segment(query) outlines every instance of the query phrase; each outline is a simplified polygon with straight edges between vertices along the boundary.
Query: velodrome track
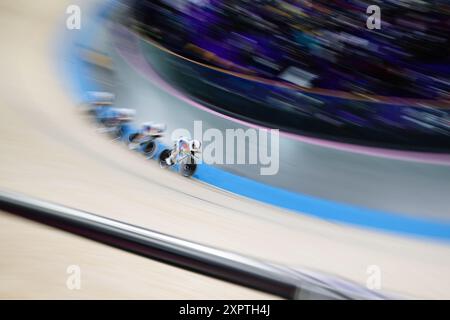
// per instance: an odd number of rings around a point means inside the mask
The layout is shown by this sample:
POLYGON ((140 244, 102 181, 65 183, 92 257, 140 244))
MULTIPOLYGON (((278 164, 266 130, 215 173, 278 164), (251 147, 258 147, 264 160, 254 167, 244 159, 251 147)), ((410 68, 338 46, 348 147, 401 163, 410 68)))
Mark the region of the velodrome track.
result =
POLYGON ((1 212, 1 221, 0 248, 2 256, 0 263, 1 276, 0 297, 4 299, 159 299, 277 299, 277 297, 262 293, 174 267, 125 252, 57 230, 1 212), (67 290, 66 282, 70 274, 66 273, 68 266, 79 265, 81 272, 81 290, 67 290))
MULTIPOLYGON (((122 147, 111 143, 95 133, 91 124, 78 113, 63 84, 54 60, 55 33, 64 26, 64 14, 68 2, 46 0, 38 3, 25 1, 4 1, 0 4, 1 26, 0 144, 0 188, 26 194, 146 227, 176 236, 295 267, 306 267, 347 278, 364 285, 367 278, 367 266, 376 264, 381 268, 383 290, 412 297, 435 298, 450 298, 450 249, 447 244, 373 232, 295 214, 233 195, 162 170, 122 147)), ((136 257, 2 213, 0 217, 1 238, 0 297, 75 297, 97 298, 120 297, 219 297, 261 297, 258 293, 201 277, 197 278, 183 271, 136 257), (95 284, 74 294, 64 288, 67 264, 80 264, 95 284), (160 280, 161 289, 152 282, 141 283, 141 279, 160 280)), ((84 1, 83 6, 91 8, 99 1, 84 1)))

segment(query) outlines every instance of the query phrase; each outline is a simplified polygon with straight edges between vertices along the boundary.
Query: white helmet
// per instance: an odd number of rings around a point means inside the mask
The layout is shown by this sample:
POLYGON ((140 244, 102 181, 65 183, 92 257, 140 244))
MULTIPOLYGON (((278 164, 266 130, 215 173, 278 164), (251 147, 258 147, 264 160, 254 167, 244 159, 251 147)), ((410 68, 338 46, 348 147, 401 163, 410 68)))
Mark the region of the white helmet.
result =
POLYGON ((201 142, 198 140, 194 140, 196 139, 192 140, 191 139, 190 146, 191 151, 192 151, 196 152, 200 150, 201 146, 201 142))
POLYGON ((165 132, 167 128, 166 124, 158 123, 153 125, 154 130, 158 130, 156 131, 159 133, 165 132))
POLYGON ((122 108, 118 109, 117 108, 118 118, 119 120, 126 121, 131 121, 134 117, 136 113, 135 110, 131 109, 122 108))
POLYGON ((165 124, 157 123, 147 122, 142 124, 142 129, 147 132, 154 132, 161 133, 165 131, 166 130, 166 126, 165 124))
POLYGON ((113 93, 105 92, 103 92, 91 91, 87 93, 89 101, 94 104, 113 104, 111 103, 115 100, 115 96, 113 93))

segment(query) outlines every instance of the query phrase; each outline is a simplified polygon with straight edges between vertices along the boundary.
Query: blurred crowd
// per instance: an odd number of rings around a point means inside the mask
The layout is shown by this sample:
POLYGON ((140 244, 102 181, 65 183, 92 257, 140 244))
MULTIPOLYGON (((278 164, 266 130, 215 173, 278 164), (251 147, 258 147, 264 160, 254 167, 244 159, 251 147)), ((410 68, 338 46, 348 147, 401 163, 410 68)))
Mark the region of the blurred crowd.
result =
POLYGON ((226 0, 138 0, 139 20, 147 26, 147 33, 173 50, 193 59, 233 71, 266 78, 292 82, 307 87, 329 89, 363 94, 432 99, 450 99, 450 2, 446 0, 423 1, 415 0, 332 0, 226 0), (378 5, 381 9, 381 29, 370 30, 365 26, 368 16, 366 12, 368 5, 378 5))

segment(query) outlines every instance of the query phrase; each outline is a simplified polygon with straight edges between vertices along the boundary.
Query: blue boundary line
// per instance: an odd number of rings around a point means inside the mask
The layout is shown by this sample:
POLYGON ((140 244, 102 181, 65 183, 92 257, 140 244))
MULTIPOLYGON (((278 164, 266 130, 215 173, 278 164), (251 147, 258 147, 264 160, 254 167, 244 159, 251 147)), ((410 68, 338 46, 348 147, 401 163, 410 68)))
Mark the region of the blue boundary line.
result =
MULTIPOLYGON (((233 174, 209 165, 203 164, 198 167, 194 178, 221 189, 268 204, 276 206, 303 214, 332 221, 365 227, 371 229, 394 233, 400 233, 405 235, 432 238, 438 240, 450 241, 450 222, 409 216, 361 208, 317 198, 288 191, 233 174)), ((93 20, 83 26, 81 31, 75 32, 76 38, 61 35, 58 40, 63 40, 58 43, 57 51, 59 55, 57 60, 64 62, 61 66, 64 71, 64 77, 68 82, 71 90, 77 100, 86 101, 86 92, 96 90, 82 72, 85 68, 84 62, 79 61, 73 43, 84 46, 90 43, 95 32, 88 32, 101 25, 100 18, 108 15, 109 10, 113 7, 116 0, 107 0, 92 16, 93 20)), ((159 144, 159 152, 165 147, 159 144)), ((85 16, 84 21, 88 20, 85 16)))

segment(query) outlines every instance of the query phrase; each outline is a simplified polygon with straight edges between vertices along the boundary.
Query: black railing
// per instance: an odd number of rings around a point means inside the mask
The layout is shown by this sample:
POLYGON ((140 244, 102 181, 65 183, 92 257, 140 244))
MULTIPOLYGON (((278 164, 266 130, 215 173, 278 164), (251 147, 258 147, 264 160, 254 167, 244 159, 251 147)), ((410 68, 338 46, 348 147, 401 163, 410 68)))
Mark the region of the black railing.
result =
POLYGON ((304 271, 278 266, 240 255, 195 243, 146 229, 82 211, 8 192, 0 192, 0 210, 16 214, 29 219, 43 223, 137 254, 182 268, 258 290, 288 299, 383 299, 384 297, 374 292, 349 282, 328 277, 319 278, 316 273, 312 274, 304 271))

